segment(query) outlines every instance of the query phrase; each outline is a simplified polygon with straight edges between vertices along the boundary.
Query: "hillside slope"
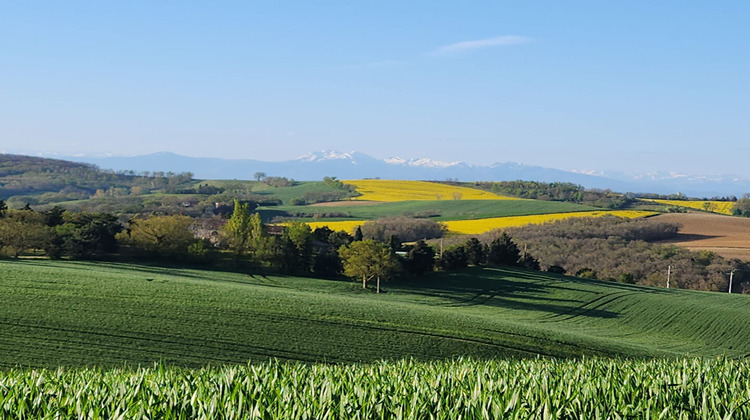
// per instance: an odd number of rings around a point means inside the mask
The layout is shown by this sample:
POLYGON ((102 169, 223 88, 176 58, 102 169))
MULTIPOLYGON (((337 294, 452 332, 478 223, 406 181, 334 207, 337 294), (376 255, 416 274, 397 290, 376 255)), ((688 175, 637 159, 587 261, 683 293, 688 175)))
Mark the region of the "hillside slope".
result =
POLYGON ((387 286, 388 293, 376 295, 351 282, 255 275, 113 263, 22 261, 0 261, 0 367, 27 366, 151 364, 155 361, 188 366, 247 362, 273 358, 308 361, 349 362, 396 358, 439 359, 462 355, 481 358, 546 356, 615 355, 639 357, 695 355, 741 357, 750 354, 750 304, 746 296, 646 288, 509 269, 471 269, 459 272, 437 274, 416 284, 387 286))

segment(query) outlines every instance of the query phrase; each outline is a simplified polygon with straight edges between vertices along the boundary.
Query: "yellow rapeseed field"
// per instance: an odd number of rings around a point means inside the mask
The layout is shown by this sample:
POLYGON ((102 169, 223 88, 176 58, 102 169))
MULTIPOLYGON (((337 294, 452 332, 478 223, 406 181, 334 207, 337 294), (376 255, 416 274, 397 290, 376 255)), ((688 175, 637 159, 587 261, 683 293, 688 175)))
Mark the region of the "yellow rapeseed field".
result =
POLYGON ((532 224, 540 224, 552 221, 576 217, 599 217, 607 215, 630 218, 636 218, 654 215, 659 213, 646 211, 616 210, 618 211, 591 211, 520 216, 504 217, 470 220, 448 221, 444 222, 451 233, 462 234, 480 234, 498 228, 517 227, 532 224))
MULTIPOLYGON (((575 212, 520 216, 503 217, 469 220, 446 221, 442 222, 447 226, 449 233, 458 234, 481 234, 498 228, 517 227, 532 224, 541 224, 547 222, 575 217, 600 217, 606 215, 610 215, 629 218, 637 218, 651 216, 659 213, 647 211, 615 210, 617 211, 597 211, 575 212)), ((351 233, 359 226, 366 222, 365 220, 359 220, 357 221, 323 222, 311 222, 307 224, 313 229, 324 226, 327 226, 334 231, 343 230, 351 233)))
POLYGON ((335 231, 345 231, 348 233, 353 233, 357 226, 364 224, 367 220, 358 220, 354 221, 344 221, 322 222, 307 222, 307 224, 313 230, 320 227, 327 226, 331 229, 335 231))
POLYGON ((655 199, 650 201, 672 206, 676 206, 702 210, 717 213, 731 215, 735 203, 730 201, 694 201, 672 200, 665 200, 655 199))
POLYGON ((395 180, 351 180, 343 182, 354 186, 361 196, 354 198, 358 200, 392 202, 418 200, 422 201, 431 200, 451 200, 455 199, 472 200, 514 200, 519 198, 501 196, 493 193, 471 188, 447 185, 432 182, 395 180))

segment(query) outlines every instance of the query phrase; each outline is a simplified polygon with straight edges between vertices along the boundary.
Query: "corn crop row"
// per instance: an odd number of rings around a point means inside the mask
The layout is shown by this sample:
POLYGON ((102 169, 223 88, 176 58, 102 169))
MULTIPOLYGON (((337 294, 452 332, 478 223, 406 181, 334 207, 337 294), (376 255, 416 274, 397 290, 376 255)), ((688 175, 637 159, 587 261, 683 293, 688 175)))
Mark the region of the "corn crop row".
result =
POLYGON ((666 418, 691 419, 750 418, 750 363, 725 359, 707 360, 697 359, 637 361, 600 359, 570 360, 500 360, 484 361, 460 359, 436 362, 399 361, 357 365, 333 365, 272 362, 255 365, 194 369, 159 366, 145 368, 28 370, 20 369, 0 372, 0 418, 35 419, 79 418, 242 419, 391 419, 559 418, 580 419, 607 418, 666 418))

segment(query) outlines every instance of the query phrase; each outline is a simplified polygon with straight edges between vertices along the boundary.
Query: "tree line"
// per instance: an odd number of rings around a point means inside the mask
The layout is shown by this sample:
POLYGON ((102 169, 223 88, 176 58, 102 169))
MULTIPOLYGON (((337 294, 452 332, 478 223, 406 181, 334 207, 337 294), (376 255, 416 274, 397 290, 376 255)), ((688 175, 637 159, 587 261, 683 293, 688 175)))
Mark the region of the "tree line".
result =
POLYGON ((515 180, 517 181, 479 182, 472 183, 472 186, 501 195, 513 196, 521 198, 554 201, 561 201, 589 205, 596 207, 611 209, 622 209, 635 202, 634 197, 628 194, 620 194, 607 189, 587 189, 580 185, 567 182, 554 182, 550 183, 544 182, 515 180))
MULTIPOLYGON (((510 237, 506 235, 486 245, 480 245, 476 239, 444 250, 436 245, 429 245, 419 238, 434 227, 413 228, 404 218, 388 219, 360 227, 352 234, 323 227, 312 230, 307 224, 297 221, 281 226, 266 225, 250 203, 235 201, 231 215, 222 225, 216 227, 217 237, 207 238, 199 233, 201 227, 195 219, 182 215, 166 215, 138 216, 123 222, 111 213, 69 212, 58 206, 46 211, 35 211, 31 209, 11 210, 0 201, 0 252, 15 259, 24 254, 43 255, 50 258, 91 259, 165 260, 260 270, 271 270, 292 275, 331 278, 349 277, 361 282, 364 288, 373 282, 385 281, 400 278, 418 278, 435 270, 455 270, 471 265, 506 265, 539 268, 538 262, 526 253, 522 253, 510 237), (397 234, 405 235, 412 242, 404 243, 397 234), (388 227, 391 219, 394 226, 388 227)), ((441 235, 443 231, 439 226, 434 234, 441 235)))
POLYGON ((738 260, 728 260, 708 251, 693 251, 660 242, 676 235, 679 227, 675 224, 607 217, 569 219, 541 225, 532 225, 474 236, 441 238, 444 231, 439 223, 425 219, 389 218, 367 222, 352 234, 323 227, 313 230, 305 223, 293 221, 282 226, 265 224, 251 203, 235 201, 228 219, 215 218, 203 221, 182 215, 137 216, 124 221, 109 213, 68 212, 58 206, 46 211, 11 210, 0 200, 0 252, 15 258, 27 252, 52 258, 164 260, 272 271, 294 275, 327 278, 349 277, 362 282, 365 287, 373 281, 400 278, 417 279, 433 270, 455 270, 470 266, 514 266, 604 280, 655 286, 665 286, 667 268, 671 267, 673 287, 712 291, 727 291, 728 273, 734 269, 734 292, 750 291, 750 266, 738 260), (424 242, 424 238, 440 238, 424 242))

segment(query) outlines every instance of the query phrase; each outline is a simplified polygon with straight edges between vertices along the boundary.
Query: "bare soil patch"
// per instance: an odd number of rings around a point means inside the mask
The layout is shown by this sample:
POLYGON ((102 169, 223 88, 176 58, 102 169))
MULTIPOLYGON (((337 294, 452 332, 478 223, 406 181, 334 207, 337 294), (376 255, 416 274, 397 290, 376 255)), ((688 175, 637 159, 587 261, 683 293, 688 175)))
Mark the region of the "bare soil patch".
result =
POLYGON ((327 207, 360 206, 365 206, 381 204, 386 203, 382 201, 375 201, 353 200, 348 200, 346 201, 324 202, 312 204, 308 205, 308 207, 327 207))
POLYGON ((736 258, 750 262, 750 218, 744 218, 698 212, 688 213, 671 213, 659 215, 648 219, 657 222, 673 222, 682 225, 676 238, 663 242, 672 243, 693 250, 706 250, 711 251, 726 258, 736 258))

